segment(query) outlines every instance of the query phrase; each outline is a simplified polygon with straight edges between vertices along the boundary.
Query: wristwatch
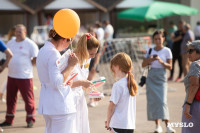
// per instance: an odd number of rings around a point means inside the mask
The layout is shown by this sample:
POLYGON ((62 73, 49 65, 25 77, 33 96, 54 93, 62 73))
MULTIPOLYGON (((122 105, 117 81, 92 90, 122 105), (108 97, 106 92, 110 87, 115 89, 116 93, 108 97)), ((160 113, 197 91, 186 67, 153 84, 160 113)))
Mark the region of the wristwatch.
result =
POLYGON ((191 105, 193 103, 190 103, 186 101, 185 104, 191 105))

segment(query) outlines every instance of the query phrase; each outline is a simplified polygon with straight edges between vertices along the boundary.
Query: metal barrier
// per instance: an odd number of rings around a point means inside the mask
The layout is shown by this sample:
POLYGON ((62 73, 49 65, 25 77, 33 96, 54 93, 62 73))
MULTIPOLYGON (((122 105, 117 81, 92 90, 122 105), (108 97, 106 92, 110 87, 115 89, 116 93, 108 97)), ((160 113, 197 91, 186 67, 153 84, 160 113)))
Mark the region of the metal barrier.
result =
POLYGON ((103 76, 106 77, 107 81, 104 86, 103 89, 104 87, 103 91, 105 91, 105 89, 111 89, 113 84, 115 81, 115 79, 110 69, 110 61, 115 54, 119 52, 124 52, 128 54, 131 58, 133 62, 133 68, 132 72, 134 76, 136 81, 139 82, 140 78, 142 74, 143 68, 142 70, 141 64, 145 54, 146 54, 146 50, 150 47, 151 41, 151 39, 148 35, 147 37, 143 37, 127 38, 121 38, 113 39, 113 40, 109 42, 104 42, 108 45, 107 46, 105 50, 100 59, 99 68, 99 76, 103 76))

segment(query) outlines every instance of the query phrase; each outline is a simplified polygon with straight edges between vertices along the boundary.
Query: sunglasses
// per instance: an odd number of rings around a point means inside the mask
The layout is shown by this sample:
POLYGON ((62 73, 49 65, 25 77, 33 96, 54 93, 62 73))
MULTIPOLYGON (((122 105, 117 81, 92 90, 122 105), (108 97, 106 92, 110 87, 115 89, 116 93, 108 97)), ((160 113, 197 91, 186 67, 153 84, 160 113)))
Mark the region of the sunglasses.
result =
POLYGON ((189 49, 188 48, 187 53, 191 54, 196 50, 194 49, 189 49))

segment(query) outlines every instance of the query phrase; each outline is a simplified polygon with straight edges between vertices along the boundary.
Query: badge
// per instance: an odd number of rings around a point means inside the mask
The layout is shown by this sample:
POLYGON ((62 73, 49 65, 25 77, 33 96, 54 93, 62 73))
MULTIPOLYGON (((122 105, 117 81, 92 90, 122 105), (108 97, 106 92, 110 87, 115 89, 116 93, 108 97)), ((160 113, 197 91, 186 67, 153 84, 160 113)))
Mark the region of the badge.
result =
POLYGON ((87 64, 86 65, 85 63, 84 68, 89 68, 89 63, 87 64))

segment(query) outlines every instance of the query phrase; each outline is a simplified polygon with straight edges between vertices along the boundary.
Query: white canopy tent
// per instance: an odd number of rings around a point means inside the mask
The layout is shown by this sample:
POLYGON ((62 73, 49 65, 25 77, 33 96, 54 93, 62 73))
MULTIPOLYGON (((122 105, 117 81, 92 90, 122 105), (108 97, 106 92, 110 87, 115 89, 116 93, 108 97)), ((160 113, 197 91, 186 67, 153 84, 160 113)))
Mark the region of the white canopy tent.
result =
POLYGON ((16 5, 10 1, 8 0, 0 0, 0 10, 22 10, 22 8, 16 5))
MULTIPOLYGON (((93 9, 97 8, 93 5, 84 0, 54 0, 54 1, 47 5, 44 9, 47 10, 51 10, 64 8, 79 9, 93 9)), ((154 1, 152 0, 124 0, 115 7, 117 8, 129 8, 141 6, 149 4, 154 1)), ((8 0, 0 0, 0 10, 23 10, 22 8, 8 0)))
POLYGON ((95 7, 89 3, 83 0, 56 0, 54 1, 45 7, 44 9, 48 10, 57 9, 67 8, 78 9, 95 9, 95 7))
MULTIPOLYGON (((56 0, 54 1, 45 7, 45 9, 49 10, 54 9, 68 8, 77 9, 95 9, 96 7, 84 0, 56 0)), ((117 8, 129 8, 142 6, 147 5, 153 2, 153 0, 124 0, 115 7, 117 8)))
POLYGON ((124 0, 115 7, 117 8, 130 8, 144 6, 152 3, 154 0, 124 0))

